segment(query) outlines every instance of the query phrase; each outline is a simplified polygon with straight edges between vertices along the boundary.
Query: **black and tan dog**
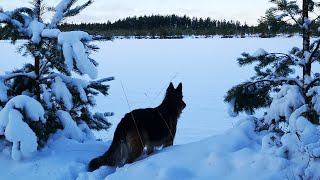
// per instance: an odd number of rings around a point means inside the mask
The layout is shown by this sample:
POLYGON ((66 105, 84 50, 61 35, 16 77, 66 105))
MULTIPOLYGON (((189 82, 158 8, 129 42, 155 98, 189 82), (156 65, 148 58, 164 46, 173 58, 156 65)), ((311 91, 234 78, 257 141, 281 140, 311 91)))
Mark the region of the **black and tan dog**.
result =
POLYGON ((141 156, 145 148, 147 149, 147 154, 151 154, 154 150, 155 147, 166 147, 172 145, 176 132, 177 121, 182 111, 186 106, 183 100, 182 89, 182 83, 178 84, 176 90, 171 82, 167 89, 165 97, 162 103, 157 108, 138 109, 126 114, 119 123, 115 131, 113 140, 111 145, 107 152, 100 156, 92 160, 89 164, 89 170, 93 171, 104 165, 113 166, 122 166, 127 163, 131 163, 140 156, 141 156))

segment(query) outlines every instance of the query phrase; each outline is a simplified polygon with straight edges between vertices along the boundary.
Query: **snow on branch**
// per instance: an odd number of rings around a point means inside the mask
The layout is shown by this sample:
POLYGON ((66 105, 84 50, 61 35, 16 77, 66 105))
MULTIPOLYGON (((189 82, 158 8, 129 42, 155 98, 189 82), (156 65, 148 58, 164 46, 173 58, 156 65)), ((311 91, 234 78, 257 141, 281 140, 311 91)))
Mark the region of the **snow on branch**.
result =
POLYGON ((5 12, 6 13, 0 13, 0 22, 2 22, 10 20, 10 16, 5 12))
POLYGON ((269 110, 267 114, 264 118, 268 124, 271 124, 273 119, 277 122, 279 121, 281 117, 285 117, 288 121, 290 117, 294 110, 298 109, 299 108, 305 104, 305 101, 303 95, 302 95, 300 87, 299 87, 295 85, 282 85, 281 89, 273 100, 270 106, 269 110))
MULTIPOLYGON (((86 88, 91 84, 86 81, 81 79, 75 78, 74 78, 60 74, 50 74, 50 75, 40 80, 41 81, 45 80, 46 79, 55 79, 55 81, 51 86, 53 93, 58 99, 63 100, 65 107, 71 107, 72 103, 72 96, 69 90, 69 88, 73 88, 79 93, 80 99, 84 102, 88 102, 87 93, 86 95, 85 88, 86 88)), ((67 108, 67 109, 71 110, 68 108, 67 108)))
MULTIPOLYGON (((30 23, 28 22, 23 22, 23 23, 17 20, 12 18, 12 17, 14 13, 10 11, 7 11, 3 13, 0 13, 0 23, 5 23, 10 24, 16 28, 18 32, 23 33, 25 33, 27 28, 25 27, 30 23)), ((26 19, 28 18, 23 18, 26 19)))
POLYGON ((282 14, 275 16, 275 18, 277 21, 281 21, 283 18, 288 16, 288 14, 286 13, 282 13, 282 14))
POLYGON ((73 108, 72 95, 68 89, 66 85, 62 80, 60 77, 55 77, 55 79, 54 84, 53 82, 51 86, 52 92, 52 93, 58 101, 60 100, 62 101, 64 105, 67 110, 71 110, 72 106, 73 108))
POLYGON ((51 22, 48 27, 51 28, 55 28, 64 18, 77 15, 78 14, 84 9, 93 3, 93 1, 91 0, 87 1, 87 2, 80 6, 78 6, 72 9, 70 9, 72 5, 73 5, 78 1, 76 0, 62 0, 55 8, 51 8, 50 10, 54 10, 55 12, 51 22))
POLYGON ((71 87, 75 88, 75 90, 79 93, 80 99, 84 102, 88 102, 87 93, 86 95, 85 88, 87 88, 89 85, 90 84, 86 81, 81 79, 75 78, 73 78, 66 76, 61 75, 59 76, 62 80, 67 86, 67 87, 71 88, 71 87))
POLYGON ((291 60, 293 60, 292 55, 287 54, 283 53, 276 53, 272 52, 270 53, 265 50, 261 48, 258 49, 254 52, 256 53, 254 53, 251 55, 249 55, 253 58, 258 58, 270 56, 282 56, 287 58, 291 60))
POLYGON ((257 58, 259 57, 268 55, 268 52, 265 50, 261 48, 260 48, 252 55, 250 56, 257 58))
POLYGON ((41 34, 42 37, 53 38, 57 38, 58 36, 61 32, 59 29, 44 29, 41 34))
POLYGON ((20 95, 13 98, 9 101, 8 101, 6 105, 0 112, 0 134, 3 133, 3 132, 8 121, 8 118, 6 118, 8 114, 7 112, 11 109, 18 109, 24 112, 27 118, 33 121, 37 121, 41 120, 42 123, 45 123, 46 121, 44 117, 44 110, 42 106, 39 102, 34 99, 24 95, 20 95))
POLYGON ((23 121, 23 115, 18 111, 14 109, 11 109, 8 113, 8 119, 9 121, 6 127, 5 134, 6 139, 11 142, 13 143, 12 150, 12 158, 15 160, 20 160, 22 157, 22 155, 28 155, 28 154, 36 151, 38 146, 37 141, 37 137, 36 135, 28 125, 28 124, 23 121))
POLYGON ((91 79, 95 79, 97 76, 97 70, 94 64, 89 60, 87 52, 86 54, 86 49, 82 41, 90 41, 92 40, 92 36, 85 32, 79 31, 72 31, 70 32, 61 32, 58 36, 58 42, 61 46, 62 45, 65 62, 66 65, 68 70, 71 71, 73 68, 73 64, 74 66, 73 60, 75 61, 75 65, 78 70, 82 73, 84 74, 88 74, 91 79))
POLYGON ((69 113, 65 111, 60 110, 56 112, 57 116, 61 122, 64 128, 62 132, 65 136, 65 137, 76 140, 80 142, 82 142, 85 140, 85 136, 86 136, 84 132, 78 127, 76 123, 72 118, 69 113))
POLYGON ((312 23, 313 22, 309 19, 305 17, 304 18, 304 22, 302 26, 304 29, 308 29, 312 23))
MULTIPOLYGON (((88 103, 93 103, 93 99, 88 96, 88 93, 95 94, 97 94, 97 91, 101 92, 101 93, 105 95, 109 94, 107 92, 109 88, 109 85, 105 85, 102 83, 114 80, 114 77, 110 77, 101 79, 96 81, 92 81, 88 82, 82 79, 70 77, 62 74, 61 74, 54 73, 40 79, 40 82, 43 82, 49 79, 55 79, 53 83, 51 84, 52 94, 55 96, 56 100, 61 100, 68 111, 69 110, 70 110, 72 103, 72 95, 70 92, 76 91, 79 95, 80 100, 85 103, 90 102, 88 103)), ((51 107, 52 104, 49 102, 51 96, 50 92, 44 90, 42 91, 46 93, 44 97, 48 106, 51 107)))
POLYGON ((39 121, 46 124, 46 120, 44 117, 45 112, 42 106, 39 102, 34 99, 24 95, 20 95, 15 97, 8 101, 6 105, 0 112, 0 134, 5 136, 7 140, 13 143, 12 152, 12 158, 16 160, 21 159, 22 155, 27 155, 37 150, 38 145, 37 142, 37 137, 28 124, 24 122, 24 120, 39 121))
POLYGON ((319 97, 320 93, 320 86, 314 86, 309 90, 308 90, 306 95, 309 97, 311 97, 311 101, 314 107, 314 108, 318 115, 320 115, 320 95, 319 97))
POLYGON ((8 101, 9 97, 8 99, 8 95, 7 92, 9 88, 7 86, 4 81, 0 81, 0 100, 1 102, 5 102, 8 101))
POLYGON ((19 16, 23 18, 26 24, 30 24, 29 23, 31 20, 32 19, 28 16, 32 16, 33 12, 30 8, 24 7, 20 7, 22 8, 18 8, 13 11, 0 12, 0 22, 5 22, 9 21, 15 16, 19 16), (28 15, 25 15, 26 14, 28 15))
POLYGON ((55 28, 58 24, 60 22, 63 20, 65 11, 70 7, 70 4, 74 1, 72 0, 65 0, 61 1, 55 8, 55 12, 56 11, 52 19, 50 25, 49 23, 49 28, 55 28))

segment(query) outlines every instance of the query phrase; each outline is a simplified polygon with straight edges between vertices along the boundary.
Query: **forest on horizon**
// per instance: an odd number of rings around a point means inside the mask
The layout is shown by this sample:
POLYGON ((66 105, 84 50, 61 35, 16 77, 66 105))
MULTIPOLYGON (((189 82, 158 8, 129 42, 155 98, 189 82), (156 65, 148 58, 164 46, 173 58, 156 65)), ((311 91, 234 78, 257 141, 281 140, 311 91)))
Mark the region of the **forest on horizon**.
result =
POLYGON ((278 34, 292 34, 300 32, 298 26, 290 24, 285 24, 276 20, 274 16, 266 13, 266 16, 259 19, 257 25, 249 25, 244 22, 244 23, 237 20, 218 20, 207 18, 188 17, 187 15, 179 16, 174 14, 170 15, 164 15, 136 16, 120 19, 114 22, 109 21, 105 23, 82 23, 78 24, 70 23, 64 23, 59 26, 63 31, 78 30, 89 32, 90 34, 99 35, 106 37, 121 36, 149 37, 160 38, 176 38, 193 35, 200 36, 207 36, 220 35, 227 38, 235 35, 239 36, 252 35, 258 35, 261 37, 272 37, 278 34))
MULTIPOLYGON (((66 22, 59 25, 59 29, 63 31, 84 31, 96 36, 100 36, 107 39, 117 36, 143 38, 166 38, 164 39, 173 38, 182 38, 185 36, 199 36, 210 37, 218 34, 224 38, 230 38, 235 36, 240 37, 244 37, 247 35, 255 35, 264 38, 268 38, 276 36, 278 34, 285 34, 290 36, 299 32, 299 27, 296 25, 277 21, 274 15, 267 12, 265 16, 258 19, 257 25, 249 25, 244 22, 244 23, 237 20, 218 20, 207 18, 188 17, 187 15, 182 16, 174 15, 164 15, 136 16, 120 19, 114 22, 109 21, 104 23, 74 23, 66 22)), ((9 39, 8 32, 9 30, 1 26, 0 27, 0 39, 9 39)), ((317 23, 311 27, 313 36, 318 36, 317 25, 317 23)))

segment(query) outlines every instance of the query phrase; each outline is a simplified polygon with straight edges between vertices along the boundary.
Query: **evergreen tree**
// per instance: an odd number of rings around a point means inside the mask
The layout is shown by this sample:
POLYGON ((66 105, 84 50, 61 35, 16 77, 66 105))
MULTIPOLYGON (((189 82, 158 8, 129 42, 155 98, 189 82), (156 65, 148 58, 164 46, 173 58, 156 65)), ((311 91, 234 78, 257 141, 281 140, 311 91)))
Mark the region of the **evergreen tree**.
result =
MULTIPOLYGON (((107 96, 109 87, 105 83, 113 79, 112 77, 94 81, 97 77, 97 72, 96 67, 98 63, 88 55, 99 48, 89 43, 95 38, 85 32, 79 31, 61 32, 57 27, 66 18, 77 15, 84 9, 94 2, 91 0, 87 0, 84 4, 76 6, 77 0, 61 0, 57 6, 47 8, 42 0, 32 0, 32 8, 24 7, 18 8, 12 11, 6 11, 0 12, 0 23, 4 24, 0 39, 6 38, 11 39, 13 44, 18 39, 23 37, 30 40, 19 47, 19 52, 24 56, 28 55, 32 57, 34 61, 32 64, 26 64, 21 69, 17 69, 0 77, 0 104, 2 111, 0 111, 0 134, 5 136, 5 140, 13 143, 13 157, 18 159, 14 152, 21 152, 22 155, 30 151, 23 150, 23 146, 27 141, 23 135, 16 135, 17 139, 12 139, 12 132, 9 133, 11 123, 14 122, 24 123, 23 127, 28 132, 30 137, 36 137, 32 147, 38 148, 45 145, 50 135, 54 133, 61 133, 68 137, 79 141, 83 141, 92 136, 90 129, 100 130, 107 129, 110 125, 106 118, 112 113, 91 113, 91 107, 95 106, 95 101, 94 97, 100 93, 107 96), (48 11, 52 11, 54 15, 49 23, 45 23, 42 18, 48 11), (72 72, 82 75, 87 74, 92 80, 89 82, 83 79, 73 77, 72 72), (16 119, 10 114, 17 113, 20 118, 16 119)), ((15 131, 19 131, 19 126, 17 126, 15 131)))
MULTIPOLYGON (((269 53, 262 49, 258 49, 254 54, 245 53, 237 60, 240 66, 255 64, 254 68, 256 75, 249 80, 238 85, 230 89, 225 97, 225 101, 231 103, 231 109, 234 115, 240 112, 246 112, 252 115, 258 108, 266 108, 265 114, 260 118, 250 118, 255 122, 257 132, 261 132, 265 135, 263 140, 267 145, 271 152, 276 153, 285 158, 294 158, 294 155, 301 154, 307 159, 320 158, 319 154, 316 154, 316 148, 320 149, 319 132, 318 128, 320 113, 320 78, 319 74, 311 71, 313 65, 320 62, 319 39, 310 44, 310 36, 312 24, 318 21, 318 17, 311 19, 309 14, 319 7, 319 3, 311 0, 303 0, 301 8, 296 1, 276 0, 270 0, 278 6, 272 9, 277 15, 278 20, 286 21, 291 20, 297 24, 303 36, 301 46, 303 48, 294 47, 288 54, 280 53, 269 53)), ((302 173, 294 176, 301 178, 307 177, 304 171, 298 171, 302 173)), ((309 165, 302 162, 301 169, 306 169, 309 165)))
POLYGON ((240 66, 255 64, 254 68, 256 75, 249 80, 238 85, 230 89, 225 97, 225 101, 230 103, 232 115, 236 115, 240 112, 246 112, 252 115, 258 108, 265 108, 266 112, 262 117, 249 116, 247 119, 255 124, 256 131, 262 138, 262 149, 266 152, 287 159, 291 162, 297 163, 296 157, 300 157, 297 164, 296 169, 292 169, 292 175, 293 179, 313 179, 318 177, 310 177, 311 162, 316 161, 320 158, 319 150, 320 148, 320 131, 319 127, 320 109, 320 77, 319 73, 311 71, 313 66, 320 62, 320 40, 316 40, 312 43, 310 43, 311 26, 318 21, 319 17, 312 18, 308 15, 320 8, 320 3, 312 0, 302 0, 302 8, 296 1, 276 0, 270 0, 277 5, 273 10, 277 15, 277 20, 287 21, 291 20, 296 23, 302 33, 302 39, 301 48, 295 47, 287 54, 281 53, 269 53, 262 49, 258 49, 254 54, 245 53, 237 60, 240 66))
MULTIPOLYGON (((259 49, 255 54, 243 53, 243 57, 238 59, 239 66, 249 65, 253 63, 257 63, 254 69, 255 69, 256 75, 249 81, 236 86, 229 90, 225 99, 228 102, 233 102, 234 113, 244 111, 252 113, 257 109, 270 106, 272 102, 270 95, 271 92, 277 92, 288 85, 293 86, 297 86, 304 100, 310 107, 310 111, 308 111, 308 117, 312 117, 311 114, 315 115, 312 101, 312 97, 309 96, 311 90, 319 85, 317 73, 313 75, 311 73, 311 65, 315 63, 319 62, 319 50, 320 42, 316 41, 310 45, 310 26, 319 19, 318 18, 311 20, 309 18, 309 12, 313 11, 315 7, 318 7, 318 3, 308 0, 303 0, 303 10, 300 9, 296 2, 291 1, 289 2, 281 0, 272 0, 277 6, 277 8, 272 8, 272 12, 283 12, 277 16, 279 20, 288 21, 287 16, 299 25, 303 35, 302 49, 295 47, 291 50, 289 54, 277 53, 269 53, 262 49, 259 49), (296 67, 301 67, 302 71, 301 76, 296 77, 292 77, 296 67), (299 18, 300 14, 303 18, 299 18)), ((314 117, 309 120, 318 123, 318 119, 314 117)))

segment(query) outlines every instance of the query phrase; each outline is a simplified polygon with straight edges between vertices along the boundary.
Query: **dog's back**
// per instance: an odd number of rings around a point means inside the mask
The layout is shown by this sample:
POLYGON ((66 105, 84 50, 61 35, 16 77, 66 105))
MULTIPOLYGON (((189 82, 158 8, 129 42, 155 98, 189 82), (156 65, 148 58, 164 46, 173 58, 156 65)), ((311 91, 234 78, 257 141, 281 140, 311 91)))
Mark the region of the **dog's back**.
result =
POLYGON ((175 90, 171 82, 166 93, 165 99, 163 101, 158 107, 154 108, 138 109, 126 114, 119 123, 114 134, 113 142, 107 152, 101 156, 92 160, 89 165, 89 170, 94 170, 103 165, 116 166, 121 166, 126 163, 131 163, 143 153, 144 148, 147 148, 147 155, 153 152, 155 147, 161 146, 166 147, 172 145, 175 136, 177 121, 182 111, 186 106, 182 99, 182 86, 181 82, 175 90))

